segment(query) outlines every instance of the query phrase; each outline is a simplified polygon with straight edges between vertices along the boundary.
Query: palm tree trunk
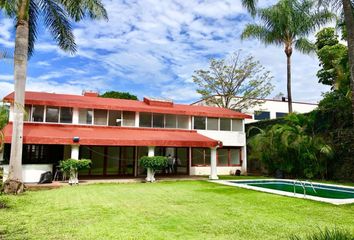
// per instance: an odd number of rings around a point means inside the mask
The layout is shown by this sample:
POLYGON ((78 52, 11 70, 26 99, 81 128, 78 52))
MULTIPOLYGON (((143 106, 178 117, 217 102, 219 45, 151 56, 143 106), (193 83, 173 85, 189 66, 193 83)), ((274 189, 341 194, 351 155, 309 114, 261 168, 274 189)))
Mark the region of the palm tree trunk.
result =
POLYGON ((292 101, 291 84, 291 62, 292 48, 290 46, 286 46, 285 48, 285 52, 287 57, 287 87, 288 105, 288 109, 289 113, 291 113, 293 112, 292 105, 292 101))
POLYGON ((16 27, 15 52, 14 57, 14 78, 15 82, 14 105, 13 125, 11 147, 11 151, 9 167, 9 173, 7 183, 4 190, 7 193, 18 193, 23 190, 22 176, 22 159, 23 137, 24 104, 24 100, 26 80, 27 70, 28 48, 29 31, 27 11, 28 0, 23 0, 19 10, 18 21, 16 27))
POLYGON ((344 15, 347 32, 348 49, 349 55, 350 72, 351 78, 350 84, 351 86, 351 92, 352 98, 351 96, 352 108, 352 118, 353 128, 354 126, 354 20, 351 2, 350 0, 342 0, 344 15))

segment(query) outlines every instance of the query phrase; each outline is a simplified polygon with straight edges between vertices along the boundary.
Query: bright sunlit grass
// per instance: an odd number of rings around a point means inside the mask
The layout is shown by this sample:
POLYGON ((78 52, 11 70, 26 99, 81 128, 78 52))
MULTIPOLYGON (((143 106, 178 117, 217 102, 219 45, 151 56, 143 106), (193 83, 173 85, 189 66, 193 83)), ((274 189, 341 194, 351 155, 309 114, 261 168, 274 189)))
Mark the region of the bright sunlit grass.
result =
POLYGON ((339 226, 354 233, 354 204, 338 206, 306 200, 275 195, 201 181, 179 181, 175 182, 160 182, 152 184, 135 183, 129 184, 107 184, 85 185, 74 187, 64 187, 60 189, 28 192, 21 196, 6 196, 9 208, 0 209, 0 239, 154 239, 287 239, 289 235, 296 234, 305 235, 324 227, 333 228, 339 226))

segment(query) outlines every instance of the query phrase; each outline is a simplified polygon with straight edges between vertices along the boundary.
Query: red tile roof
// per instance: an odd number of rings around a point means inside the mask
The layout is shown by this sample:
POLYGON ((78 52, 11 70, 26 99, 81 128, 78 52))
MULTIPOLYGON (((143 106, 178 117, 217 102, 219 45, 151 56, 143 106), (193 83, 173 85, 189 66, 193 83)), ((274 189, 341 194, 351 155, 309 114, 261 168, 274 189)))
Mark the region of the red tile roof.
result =
MULTIPOLYGON (((69 125, 61 124, 51 124, 29 123, 24 124, 23 140, 24 144, 51 144, 68 145, 73 144, 73 137, 80 137, 79 145, 111 146, 153 146, 186 147, 214 147, 218 145, 218 141, 206 137, 192 130, 177 130, 157 129, 135 128, 116 127, 96 126, 69 125)), ((5 143, 11 143, 12 131, 13 126, 10 122, 4 129, 5 139, 5 143)))
MULTIPOLYGON (((67 107, 92 108, 97 109, 120 110, 126 111, 147 112, 184 115, 213 117, 234 118, 242 119, 249 118, 253 118, 249 115, 227 109, 215 107, 199 106, 178 104, 173 104, 173 106, 162 106, 150 105, 142 101, 118 99, 96 97, 92 97, 77 95, 59 94, 40 92, 26 92, 25 99, 26 104, 58 106, 67 107)), ((14 97, 14 92, 4 97, 4 101, 13 101, 14 97)))

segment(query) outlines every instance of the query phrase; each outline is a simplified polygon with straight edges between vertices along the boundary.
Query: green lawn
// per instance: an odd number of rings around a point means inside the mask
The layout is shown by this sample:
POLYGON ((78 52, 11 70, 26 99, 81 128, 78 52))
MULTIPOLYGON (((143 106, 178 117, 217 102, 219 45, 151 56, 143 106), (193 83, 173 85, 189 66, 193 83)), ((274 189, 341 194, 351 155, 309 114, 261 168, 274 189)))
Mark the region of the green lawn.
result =
POLYGON ((28 192, 21 196, 5 196, 10 206, 6 209, 0 209, 0 239, 175 239, 286 239, 289 234, 296 233, 309 233, 325 227, 333 228, 338 227, 346 229, 354 233, 354 204, 338 206, 306 200, 280 196, 216 184, 203 181, 173 181, 150 184, 146 183, 81 185, 77 187, 65 187, 58 189, 32 192, 28 192))

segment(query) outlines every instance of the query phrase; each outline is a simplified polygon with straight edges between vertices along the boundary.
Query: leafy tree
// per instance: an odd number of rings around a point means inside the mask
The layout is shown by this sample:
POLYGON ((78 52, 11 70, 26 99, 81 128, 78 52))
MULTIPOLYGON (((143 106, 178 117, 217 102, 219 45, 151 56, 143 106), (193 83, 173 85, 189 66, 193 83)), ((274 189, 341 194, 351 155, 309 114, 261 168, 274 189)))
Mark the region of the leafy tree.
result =
MULTIPOLYGON (((283 124, 275 124, 263 130, 258 128, 259 133, 248 140, 251 147, 251 153, 250 157, 258 159, 262 161, 268 169, 269 173, 274 174, 278 169, 294 177, 301 177, 312 178, 319 177, 324 178, 327 172, 327 160, 332 154, 332 150, 330 146, 326 144, 322 137, 314 135, 313 130, 313 126, 314 122, 312 118, 302 115, 291 114, 286 117, 286 122, 283 124)), ((255 128, 250 128, 249 131, 254 131, 255 128)))
POLYGON ((281 0, 276 4, 270 7, 256 10, 254 4, 258 1, 252 1, 242 0, 243 4, 253 13, 258 15, 262 23, 263 24, 247 24, 241 36, 242 39, 255 38, 268 45, 270 44, 283 45, 287 60, 287 86, 288 104, 289 112, 292 112, 291 76, 291 58, 294 48, 304 53, 309 53, 315 50, 315 45, 305 38, 317 28, 323 25, 334 18, 334 14, 333 14, 327 10, 314 10, 315 4, 312 0, 281 0))
POLYGON ((128 92, 109 91, 107 92, 103 93, 105 94, 100 95, 100 97, 108 98, 125 99, 134 100, 138 100, 137 96, 135 95, 133 95, 128 92))
POLYGON ((324 28, 316 34, 316 42, 317 54, 322 68, 318 71, 317 76, 319 78, 319 82, 328 85, 332 86, 332 89, 341 89, 349 91, 350 78, 348 58, 348 50, 346 46, 340 43, 339 44, 338 36, 335 32, 334 28, 324 28))
POLYGON ((193 80, 198 86, 197 91, 208 104, 215 105, 220 107, 238 110, 246 109, 262 103, 261 99, 269 95, 273 89, 273 85, 271 83, 272 77, 269 71, 266 71, 264 67, 250 55, 245 57, 242 56, 239 50, 227 59, 211 59, 209 69, 207 70, 197 70, 193 76, 193 80), (235 98, 236 96, 240 96, 240 98, 235 98))
POLYGON ((9 17, 13 18, 16 31, 15 41, 14 64, 15 95, 14 98, 14 115, 9 173, 8 184, 5 184, 5 192, 10 193, 16 193, 18 189, 24 188, 19 185, 23 185, 21 165, 22 159, 22 148, 24 96, 25 90, 28 58, 33 54, 35 43, 38 37, 39 21, 42 20, 46 29, 48 29, 53 38, 62 50, 75 54, 76 46, 70 20, 79 21, 87 17, 94 19, 107 19, 107 13, 102 4, 101 0, 74 0, 76 1, 67 0, 0 0, 0 9, 9 17))
POLYGON ((149 182, 153 182, 155 181, 155 177, 154 176, 156 171, 158 170, 162 170, 166 168, 168 161, 167 157, 163 156, 144 156, 140 158, 140 166, 141 166, 147 170, 147 174, 146 181, 149 182))
POLYGON ((352 122, 353 128, 354 126, 354 15, 353 11, 354 5, 354 1, 352 0, 318 0, 319 5, 327 6, 328 7, 330 6, 340 11, 343 17, 345 24, 345 33, 346 39, 348 43, 348 50, 350 78, 351 94, 351 104, 352 122))
POLYGON ((9 112, 8 108, 2 103, 0 103, 0 152, 3 151, 4 141, 4 135, 2 131, 4 127, 5 127, 8 122, 9 112))

